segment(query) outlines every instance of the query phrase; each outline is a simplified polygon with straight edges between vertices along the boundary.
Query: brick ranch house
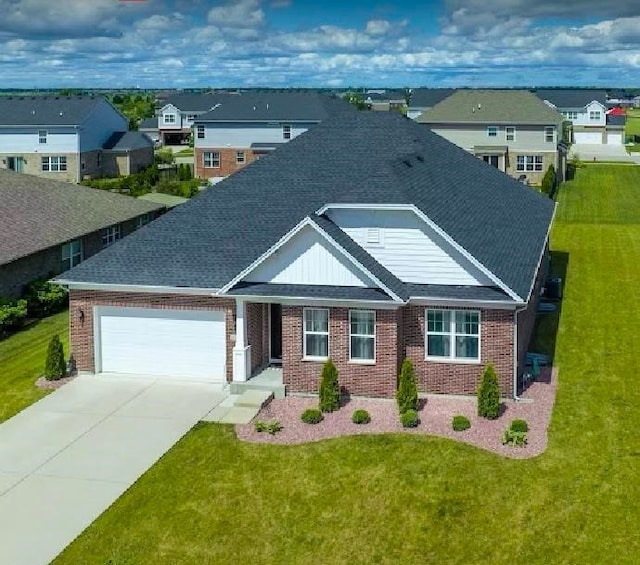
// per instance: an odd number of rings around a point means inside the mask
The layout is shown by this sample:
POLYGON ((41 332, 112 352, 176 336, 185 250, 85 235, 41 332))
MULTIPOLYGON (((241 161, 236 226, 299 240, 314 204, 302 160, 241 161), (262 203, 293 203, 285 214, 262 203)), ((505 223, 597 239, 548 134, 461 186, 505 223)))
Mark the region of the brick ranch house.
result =
POLYGON ((354 112, 330 118, 279 149, 267 159, 260 160, 114 246, 59 277, 70 290, 71 346, 80 370, 106 378, 115 373, 149 374, 188 380, 245 383, 269 365, 280 366, 287 392, 316 392, 323 361, 330 357, 339 369, 341 387, 350 394, 389 397, 395 393, 398 368, 405 357, 414 360, 420 392, 474 394, 485 364, 495 364, 504 397, 516 395, 539 295, 545 277, 548 238, 555 203, 419 125, 393 113, 354 112))
POLYGON ((161 204, 140 200, 110 192, 8 171, 0 170, 0 264, 0 298, 11 299, 20 297, 27 284, 35 279, 54 275, 67 270, 131 233, 141 226, 156 218, 166 207, 161 204))

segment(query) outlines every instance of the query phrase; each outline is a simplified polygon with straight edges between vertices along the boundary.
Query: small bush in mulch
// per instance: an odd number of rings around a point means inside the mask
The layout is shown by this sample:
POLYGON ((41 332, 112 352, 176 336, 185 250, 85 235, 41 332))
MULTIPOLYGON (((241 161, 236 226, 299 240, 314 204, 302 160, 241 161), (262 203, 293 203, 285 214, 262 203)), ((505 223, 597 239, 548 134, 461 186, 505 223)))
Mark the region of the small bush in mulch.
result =
POLYGON ((469 429, 471 426, 470 420, 466 416, 462 415, 455 415, 452 420, 452 427, 454 431, 463 431, 469 429))
POLYGON ((333 412, 338 410, 340 406, 340 393, 338 377, 338 370, 329 358, 325 363, 322 370, 319 391, 319 407, 322 412, 333 412))
POLYGON ((54 335, 51 339, 48 349, 45 367, 45 371, 44 375, 47 380, 58 380, 66 376, 66 365, 63 346, 58 335, 54 335))
POLYGON ((503 445, 510 445, 515 446, 522 447, 526 446, 527 442, 527 433, 523 432, 515 431, 511 429, 506 429, 503 435, 503 445))
POLYGON ((494 368, 492 364, 488 364, 484 370, 481 383, 478 389, 477 395, 478 415, 491 420, 498 418, 500 410, 500 390, 497 376, 494 368))
POLYGON ((509 430, 516 432, 524 432, 524 433, 528 432, 528 424, 525 420, 521 419, 514 419, 511 423, 509 430))
POLYGON ((412 428, 417 427, 420 421, 418 414, 416 410, 410 409, 400 415, 401 425, 406 428, 412 428))
POLYGON ((354 411, 351 419, 353 423, 358 424, 366 424, 370 423, 371 419, 370 413, 363 409, 359 409, 354 411))
POLYGON ((258 420, 255 424, 255 430, 260 433, 265 432, 269 433, 270 435, 274 435, 283 429, 282 425, 280 424, 278 420, 271 420, 270 422, 266 422, 262 420, 258 420))
POLYGON ((416 378, 412 361, 409 359, 405 359, 402 365, 398 383, 396 398, 398 405, 399 412, 401 415, 410 410, 416 411, 418 407, 418 398, 416 378))
POLYGON ((301 416, 301 420, 305 423, 310 424, 317 424, 321 422, 324 418, 321 410, 316 408, 309 408, 304 411, 301 416))

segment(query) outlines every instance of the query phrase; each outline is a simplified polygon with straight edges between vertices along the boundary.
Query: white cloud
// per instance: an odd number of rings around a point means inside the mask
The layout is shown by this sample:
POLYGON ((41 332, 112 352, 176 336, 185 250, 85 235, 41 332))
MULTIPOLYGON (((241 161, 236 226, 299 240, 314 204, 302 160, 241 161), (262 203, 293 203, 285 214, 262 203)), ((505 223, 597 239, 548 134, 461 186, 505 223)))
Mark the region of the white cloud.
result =
POLYGON ((215 7, 210 10, 208 14, 208 22, 219 27, 237 28, 256 27, 264 25, 265 21, 265 14, 261 7, 261 0, 229 0, 223 4, 215 7))
POLYGON ((391 23, 386 20, 369 20, 366 25, 365 32, 370 35, 375 36, 380 36, 384 35, 388 33, 392 27, 391 23))

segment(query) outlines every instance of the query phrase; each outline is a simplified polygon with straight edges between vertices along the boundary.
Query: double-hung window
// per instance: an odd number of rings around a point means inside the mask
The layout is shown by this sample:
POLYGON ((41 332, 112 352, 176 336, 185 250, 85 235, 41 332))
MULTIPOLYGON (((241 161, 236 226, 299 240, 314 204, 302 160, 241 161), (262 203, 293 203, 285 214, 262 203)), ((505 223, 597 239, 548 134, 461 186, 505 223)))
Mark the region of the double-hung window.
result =
POLYGON ((329 355, 329 309, 306 308, 303 312, 303 350, 304 358, 309 359, 326 360, 329 355))
POLYGON ((291 138, 291 126, 289 125, 283 125, 283 139, 288 140, 292 139, 291 138))
POLYGON ((516 127, 514 126, 506 126, 505 129, 505 137, 506 141, 515 141, 516 135, 516 127))
POLYGON ((543 159, 542 155, 518 155, 516 159, 516 170, 519 172, 539 172, 543 170, 543 159))
POLYGON ((360 362, 375 362, 375 322, 376 320, 375 311, 352 310, 349 312, 350 334, 350 360, 360 362))
POLYGON ((589 117, 590 121, 599 121, 601 118, 601 112, 599 111, 590 111, 589 113, 589 117))
POLYGON ((488 126, 487 129, 487 133, 488 137, 497 137, 499 129, 498 126, 488 126))
POLYGON ((103 247, 107 247, 111 245, 117 241, 121 238, 121 226, 118 224, 109 227, 104 230, 103 229, 102 240, 103 247))
POLYGON ((67 171, 67 156, 52 156, 48 157, 41 157, 41 167, 42 171, 49 172, 62 172, 67 171))
POLYGON ((176 115, 174 114, 164 114, 163 116, 163 120, 164 124, 175 124, 176 122, 176 115))
POLYGON ((38 133, 39 140, 39 144, 46 144, 47 142, 47 130, 39 130, 38 133))
POLYGON ((220 168, 220 152, 203 152, 203 166, 206 168, 220 168))
POLYGON ((236 154, 236 164, 244 164, 246 161, 245 151, 237 151, 236 154))
POLYGON ((426 358, 437 360, 466 361, 480 361, 480 315, 479 311, 455 310, 438 310, 426 309, 426 358))
POLYGON ((549 143, 553 143, 555 139, 555 129, 554 127, 548 126, 549 127, 545 127, 545 142, 549 143))
POLYGON ((82 241, 79 239, 63 244, 62 247, 62 270, 65 271, 79 264, 83 260, 82 251, 82 241))
POLYGON ((205 137, 205 126, 203 125, 198 125, 196 129, 197 129, 197 138, 200 139, 204 139, 205 137))

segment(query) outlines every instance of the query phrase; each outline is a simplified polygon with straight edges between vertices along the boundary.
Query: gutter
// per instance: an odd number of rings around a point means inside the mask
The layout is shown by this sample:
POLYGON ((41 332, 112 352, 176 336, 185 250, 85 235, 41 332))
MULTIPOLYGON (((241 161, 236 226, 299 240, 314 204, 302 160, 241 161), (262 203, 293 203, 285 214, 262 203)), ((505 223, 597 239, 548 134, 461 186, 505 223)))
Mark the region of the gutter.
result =
POLYGON ((518 314, 526 310, 526 305, 521 308, 516 308, 514 311, 513 348, 513 399, 517 402, 523 401, 525 400, 518 396, 518 314))

